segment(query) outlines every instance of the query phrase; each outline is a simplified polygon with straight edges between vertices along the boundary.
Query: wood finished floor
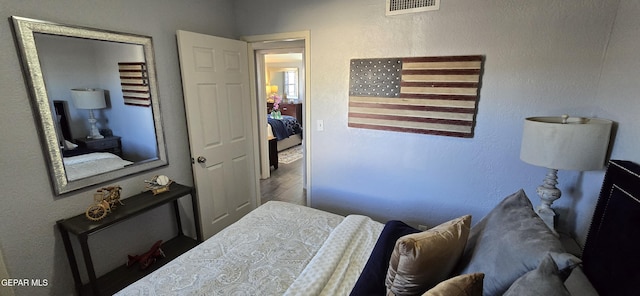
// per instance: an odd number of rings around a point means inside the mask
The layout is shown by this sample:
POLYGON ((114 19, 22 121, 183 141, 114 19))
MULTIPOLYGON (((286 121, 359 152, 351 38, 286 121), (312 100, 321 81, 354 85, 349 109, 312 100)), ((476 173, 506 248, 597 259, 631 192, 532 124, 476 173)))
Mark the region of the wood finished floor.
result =
POLYGON ((303 187, 303 160, 301 159, 289 164, 280 163, 278 169, 274 169, 271 166, 271 177, 260 181, 260 186, 262 203, 272 200, 281 201, 302 205, 306 206, 306 191, 303 187))

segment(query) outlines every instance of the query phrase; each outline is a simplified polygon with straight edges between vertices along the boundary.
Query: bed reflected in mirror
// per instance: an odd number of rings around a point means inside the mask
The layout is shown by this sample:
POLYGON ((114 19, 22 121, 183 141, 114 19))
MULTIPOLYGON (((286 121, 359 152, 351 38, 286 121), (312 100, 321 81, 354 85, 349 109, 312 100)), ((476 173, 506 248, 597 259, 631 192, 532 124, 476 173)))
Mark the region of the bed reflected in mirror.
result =
POLYGON ((49 163, 52 180, 56 194, 61 194, 168 164, 166 154, 159 105, 151 37, 64 25, 12 16, 17 41, 30 90, 37 124, 41 127, 41 138, 49 163))

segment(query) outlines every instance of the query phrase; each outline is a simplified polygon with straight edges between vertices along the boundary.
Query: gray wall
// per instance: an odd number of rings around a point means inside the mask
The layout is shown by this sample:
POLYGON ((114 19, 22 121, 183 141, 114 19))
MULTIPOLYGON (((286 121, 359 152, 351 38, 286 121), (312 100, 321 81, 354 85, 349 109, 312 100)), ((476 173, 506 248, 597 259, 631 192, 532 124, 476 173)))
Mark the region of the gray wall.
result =
MULTIPOLYGON (((208 0, 168 1, 141 0, 135 1, 83 1, 61 0, 46 1, 30 0, 20 1, 0 0, 0 10, 5 20, 0 29, 0 84, 3 106, 0 110, 0 133, 4 139, 0 148, 0 251, 9 274, 12 278, 48 279, 49 286, 42 288, 15 288, 16 295, 69 295, 74 292, 71 274, 59 233, 55 225, 55 221, 84 212, 93 200, 94 187, 59 197, 54 196, 40 143, 39 137, 12 34, 9 17, 14 15, 62 23, 151 36, 154 42, 160 99, 170 166, 108 183, 122 185, 124 198, 144 190, 143 180, 158 174, 166 174, 178 182, 188 185, 193 184, 180 77, 175 31, 179 29, 227 37, 236 37, 231 9, 227 1, 208 0)), ((141 216, 134 221, 104 231, 89 240, 98 273, 102 273, 124 263, 127 255, 146 249, 159 238, 168 239, 176 233, 169 206, 141 216), (133 231, 137 226, 142 232, 133 231)), ((193 221, 189 215, 184 222, 189 226, 193 221)), ((186 202, 182 205, 189 213, 190 203, 186 202)))
MULTIPOLYGON (((637 53, 640 48, 638 37, 638 1, 571 0, 567 1, 488 0, 483 2, 459 0, 441 1, 440 11, 385 17, 383 1, 356 0, 350 1, 330 0, 318 1, 275 0, 268 1, 239 0, 235 2, 236 21, 241 35, 310 30, 311 84, 310 94, 311 124, 305 131, 311 142, 311 206, 343 213, 364 213, 382 220, 399 219, 432 226, 461 215, 472 214, 475 223, 507 195, 523 187, 535 205, 540 204, 535 190, 544 177, 546 169, 526 164, 518 159, 524 118, 531 116, 570 114, 576 116, 603 117, 620 123, 612 158, 640 161, 638 149, 639 109, 637 94, 640 90, 637 53), (486 55, 474 138, 468 139, 347 128, 349 69, 349 59, 363 58, 461 55, 486 55), (315 131, 315 121, 324 119, 324 131, 315 131)), ((584 172, 561 171, 558 176, 563 197, 555 203, 561 216, 560 228, 575 235, 583 243, 605 171, 584 172)))

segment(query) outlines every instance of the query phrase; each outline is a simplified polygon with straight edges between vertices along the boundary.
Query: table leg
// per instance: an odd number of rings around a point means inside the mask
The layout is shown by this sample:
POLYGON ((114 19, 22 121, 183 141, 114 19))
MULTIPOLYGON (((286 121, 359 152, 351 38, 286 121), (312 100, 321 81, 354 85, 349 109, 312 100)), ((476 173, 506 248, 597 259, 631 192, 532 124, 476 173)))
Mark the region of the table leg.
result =
POLYGON ((178 232, 180 236, 184 235, 183 231, 180 217, 178 200, 174 200, 173 204, 174 206, 174 212, 178 229, 178 232))
POLYGON ((274 169, 278 169, 278 158, 277 143, 277 139, 273 138, 268 141, 269 143, 269 159, 270 165, 274 166, 274 169))
POLYGON ((60 231, 65 249, 70 266, 76 290, 78 294, 81 294, 82 287, 82 283, 79 272, 76 258, 70 241, 69 234, 66 228, 62 224, 58 224, 59 231, 60 231))
POLYGON ((197 197, 195 188, 193 188, 190 193, 192 200, 192 205, 194 218, 194 222, 196 231, 197 240, 198 242, 202 242, 203 240, 203 236, 201 228, 200 219, 200 215, 197 197))
POLYGON ((100 295, 97 284, 97 280, 92 260, 90 252, 88 246, 88 235, 80 235, 79 240, 85 263, 90 284, 95 295, 100 295))

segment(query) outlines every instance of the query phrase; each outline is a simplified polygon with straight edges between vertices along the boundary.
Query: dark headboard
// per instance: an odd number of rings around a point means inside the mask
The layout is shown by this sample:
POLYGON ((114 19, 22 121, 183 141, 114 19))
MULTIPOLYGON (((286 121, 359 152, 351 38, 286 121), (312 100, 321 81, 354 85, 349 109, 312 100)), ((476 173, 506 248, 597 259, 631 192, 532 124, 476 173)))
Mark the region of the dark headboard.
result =
POLYGON ((60 121, 60 128, 64 139, 71 141, 73 139, 71 135, 71 132, 68 120, 67 103, 66 101, 54 100, 53 102, 56 115, 57 115, 61 116, 60 121))
POLYGON ((640 166, 630 161, 611 160, 608 166, 599 198, 594 213, 583 252, 583 267, 585 273, 600 295, 604 296, 613 295, 640 295, 640 166))

